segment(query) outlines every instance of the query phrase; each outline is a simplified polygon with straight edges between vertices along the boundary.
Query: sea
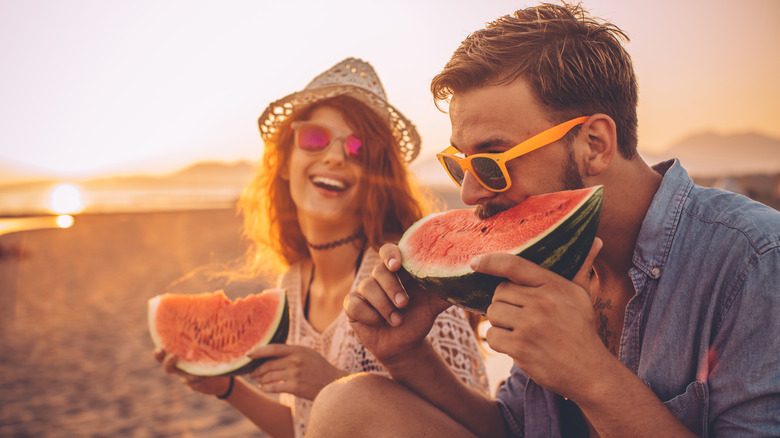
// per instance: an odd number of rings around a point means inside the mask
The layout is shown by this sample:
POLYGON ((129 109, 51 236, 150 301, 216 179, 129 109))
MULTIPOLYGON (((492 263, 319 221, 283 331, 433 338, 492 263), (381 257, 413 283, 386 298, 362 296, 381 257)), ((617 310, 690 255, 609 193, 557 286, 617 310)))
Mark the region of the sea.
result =
POLYGON ((0 187, 0 235, 12 232, 32 229, 61 227, 67 220, 61 219, 57 222, 58 217, 69 214, 76 222, 81 214, 97 214, 216 209, 234 208, 240 195, 240 187, 227 186, 217 187, 156 187, 92 188, 69 183, 79 191, 76 199, 58 199, 51 197, 58 183, 43 183, 4 187, 0 187))

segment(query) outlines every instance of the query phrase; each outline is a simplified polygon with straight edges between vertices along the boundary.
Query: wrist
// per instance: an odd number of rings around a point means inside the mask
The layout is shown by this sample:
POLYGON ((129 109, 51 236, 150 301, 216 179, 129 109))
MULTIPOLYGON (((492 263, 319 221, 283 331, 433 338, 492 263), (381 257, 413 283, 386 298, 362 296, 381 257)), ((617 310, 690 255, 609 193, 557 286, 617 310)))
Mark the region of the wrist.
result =
POLYGON ((382 364, 391 376, 397 380, 404 380, 404 376, 408 374, 414 375, 419 373, 421 364, 428 363, 427 357, 430 353, 437 354, 430 343, 426 339, 403 352, 389 359, 382 361, 382 364))

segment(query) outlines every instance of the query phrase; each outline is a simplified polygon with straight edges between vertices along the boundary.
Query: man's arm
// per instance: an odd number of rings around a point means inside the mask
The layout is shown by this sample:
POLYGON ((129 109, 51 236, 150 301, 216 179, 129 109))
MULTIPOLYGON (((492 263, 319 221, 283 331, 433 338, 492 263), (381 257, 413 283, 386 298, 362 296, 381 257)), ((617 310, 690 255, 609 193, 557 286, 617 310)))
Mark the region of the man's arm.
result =
POLYGON ((605 348, 597 333, 595 319, 588 290, 589 274, 593 260, 601 245, 598 239, 588 258, 572 282, 524 259, 508 254, 490 254, 481 257, 471 265, 475 271, 507 278, 497 289, 487 315, 492 326, 487 333, 487 341, 494 350, 508 354, 523 371, 540 386, 570 399, 578 405, 588 421, 600 436, 671 437, 695 436, 671 413, 645 384, 605 348))
POLYGON ((479 436, 504 436, 504 424, 496 403, 466 385, 458 378, 425 338, 430 330, 436 317, 450 305, 431 293, 420 289, 407 282, 409 288, 405 289, 396 275, 400 268, 400 253, 396 245, 385 245, 380 251, 383 263, 376 267, 371 277, 361 282, 357 290, 345 298, 345 311, 358 337, 366 348, 379 360, 395 380, 401 383, 419 396, 479 436))

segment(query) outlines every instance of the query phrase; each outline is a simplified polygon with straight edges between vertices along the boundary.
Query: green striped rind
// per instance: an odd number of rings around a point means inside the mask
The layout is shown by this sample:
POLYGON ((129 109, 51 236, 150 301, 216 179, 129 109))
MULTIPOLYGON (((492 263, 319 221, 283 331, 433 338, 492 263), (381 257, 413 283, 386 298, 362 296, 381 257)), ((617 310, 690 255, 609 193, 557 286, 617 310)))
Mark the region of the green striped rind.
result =
MULTIPOLYGON (((600 218, 603 195, 603 187, 598 187, 566 220, 532 245, 516 254, 571 280, 582 265, 594 241, 600 218)), ((436 292, 444 299, 454 304, 476 313, 485 314, 491 302, 495 288, 506 279, 475 272, 469 270, 468 274, 449 277, 419 277, 409 273, 423 288, 436 292)))
MULTIPOLYGON (((286 293, 284 293, 284 309, 282 313, 281 318, 278 324, 275 332, 271 338, 266 344, 281 343, 285 343, 289 332, 289 305, 287 300, 286 293)), ((262 359, 254 359, 242 367, 233 371, 221 375, 229 376, 227 375, 240 375, 247 374, 253 371, 268 359, 264 358, 262 359)))

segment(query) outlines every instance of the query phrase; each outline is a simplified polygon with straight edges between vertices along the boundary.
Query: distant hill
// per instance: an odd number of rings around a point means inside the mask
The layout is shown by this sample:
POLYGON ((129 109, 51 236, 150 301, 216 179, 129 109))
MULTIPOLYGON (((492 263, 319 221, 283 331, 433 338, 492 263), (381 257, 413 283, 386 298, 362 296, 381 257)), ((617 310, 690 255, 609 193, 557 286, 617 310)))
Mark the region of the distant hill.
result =
POLYGON ((725 135, 708 132, 689 136, 678 142, 661 154, 649 155, 654 161, 669 158, 678 158, 692 177, 714 177, 756 175, 763 174, 771 175, 780 173, 780 139, 756 133, 748 133, 725 135))
MULTIPOLYGON (((139 211, 203 208, 228 208, 233 206, 246 185, 251 182, 255 169, 255 164, 246 160, 231 162, 208 161, 196 163, 170 174, 159 176, 144 175, 94 179, 77 183, 82 187, 87 204, 87 212, 139 211)), ((685 138, 660 155, 642 154, 650 165, 674 157, 679 158, 694 180, 701 185, 720 187, 743 193, 776 208, 780 208, 780 139, 754 133, 726 135, 703 133, 685 138)), ((59 181, 49 180, 21 180, 6 182, 16 176, 23 176, 26 169, 20 169, 6 163, 0 163, 0 215, 13 215, 46 213, 45 205, 49 191, 59 181)), ((419 157, 409 168, 420 184, 425 185, 444 204, 443 208, 465 208, 457 189, 433 155, 419 157)))
POLYGON ((131 186, 142 187, 148 187, 152 186, 159 187, 184 186, 192 187, 209 186, 238 186, 243 187, 251 180, 255 168, 253 164, 245 160, 241 160, 230 163, 217 161, 208 161, 195 163, 178 171, 163 176, 152 176, 144 175, 94 179, 82 183, 87 187, 95 187, 118 186, 127 187, 131 186))

